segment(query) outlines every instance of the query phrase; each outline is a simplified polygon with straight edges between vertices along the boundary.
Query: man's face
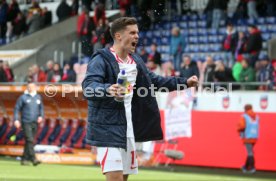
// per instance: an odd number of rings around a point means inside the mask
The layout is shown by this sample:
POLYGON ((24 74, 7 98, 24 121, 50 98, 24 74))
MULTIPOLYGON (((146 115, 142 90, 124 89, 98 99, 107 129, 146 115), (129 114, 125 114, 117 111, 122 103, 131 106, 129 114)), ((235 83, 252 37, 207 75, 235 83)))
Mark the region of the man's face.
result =
POLYGON ((243 68, 247 68, 248 66, 247 62, 245 61, 247 60, 243 60, 241 63, 243 68))
POLYGON ((118 33, 117 37, 117 41, 121 44, 124 49, 125 50, 130 53, 134 53, 137 45, 138 43, 139 36, 138 33, 139 33, 138 26, 136 25, 128 25, 125 29, 119 32, 118 33))
POLYGON ((151 45, 151 49, 154 53, 156 51, 157 47, 155 45, 151 45))
POLYGON ((213 64, 213 60, 212 57, 208 56, 206 58, 206 64, 208 65, 212 65, 213 64))
POLYGON ((36 85, 33 83, 29 83, 27 87, 29 92, 33 92, 37 90, 36 85))
POLYGON ((189 65, 191 62, 190 58, 189 57, 185 57, 184 56, 183 61, 185 65, 189 65))

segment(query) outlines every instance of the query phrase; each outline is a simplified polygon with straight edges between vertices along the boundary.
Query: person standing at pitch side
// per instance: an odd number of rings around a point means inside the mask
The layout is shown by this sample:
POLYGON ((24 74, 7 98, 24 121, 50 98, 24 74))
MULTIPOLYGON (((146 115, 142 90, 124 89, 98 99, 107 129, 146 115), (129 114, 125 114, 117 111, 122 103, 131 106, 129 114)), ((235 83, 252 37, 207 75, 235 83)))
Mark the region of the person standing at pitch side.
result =
POLYGON ((35 166, 41 163, 41 162, 37 160, 35 156, 34 145, 34 141, 37 130, 37 128, 38 124, 42 122, 44 115, 44 108, 41 96, 36 92, 37 88, 35 84, 33 83, 28 83, 27 88, 23 95, 20 96, 17 101, 14 110, 14 124, 16 128, 20 128, 22 124, 22 128, 24 133, 25 141, 24 150, 21 162, 21 165, 28 165, 27 161, 31 161, 33 164, 35 166), (19 112, 21 112, 21 121, 19 121, 19 112))
POLYGON ((113 46, 109 49, 105 48, 97 51, 92 57, 88 64, 86 75, 82 84, 84 97, 88 100, 88 122, 86 138, 89 144, 97 147, 98 157, 101 164, 103 174, 105 174, 107 181, 126 181, 129 174, 138 174, 138 165, 136 157, 135 141, 140 142, 163 139, 163 135, 160 123, 160 115, 158 105, 155 97, 151 95, 149 86, 154 85, 156 89, 167 88, 170 92, 178 89, 180 84, 182 88, 197 86, 198 82, 198 78, 194 75, 188 79, 177 77, 162 77, 148 71, 143 61, 140 56, 134 53, 139 37, 139 32, 136 19, 131 17, 122 17, 114 21, 111 25, 110 31, 114 41, 113 46), (127 76, 127 89, 123 89, 116 83, 118 74, 123 69, 127 76), (118 102, 113 98, 119 98, 123 96, 124 102, 118 102), (146 89, 150 93, 140 97, 138 93, 146 92, 146 89), (138 90, 143 87, 144 91, 138 90))

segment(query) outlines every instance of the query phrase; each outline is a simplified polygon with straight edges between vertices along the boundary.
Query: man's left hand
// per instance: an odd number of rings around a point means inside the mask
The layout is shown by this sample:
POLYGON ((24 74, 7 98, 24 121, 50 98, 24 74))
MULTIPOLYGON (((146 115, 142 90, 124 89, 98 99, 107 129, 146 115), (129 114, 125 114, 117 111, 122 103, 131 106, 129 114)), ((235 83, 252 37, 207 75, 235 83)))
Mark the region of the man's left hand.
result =
POLYGON ((188 79, 187 81, 188 87, 197 87, 198 85, 198 77, 197 76, 193 76, 189 78, 188 79))
POLYGON ((38 117, 37 121, 39 125, 43 120, 43 118, 42 117, 38 117))

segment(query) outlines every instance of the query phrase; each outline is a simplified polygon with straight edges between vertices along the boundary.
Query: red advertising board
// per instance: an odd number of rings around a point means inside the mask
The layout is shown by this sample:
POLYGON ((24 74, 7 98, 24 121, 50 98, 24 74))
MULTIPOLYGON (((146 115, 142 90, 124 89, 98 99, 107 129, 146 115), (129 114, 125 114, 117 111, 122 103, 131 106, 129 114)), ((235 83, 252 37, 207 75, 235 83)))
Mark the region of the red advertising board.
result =
MULTIPOLYGON (((237 131, 237 125, 240 119, 242 112, 214 112, 192 111, 192 138, 181 138, 177 139, 177 145, 176 149, 183 152, 185 156, 182 160, 173 161, 174 164, 201 166, 220 167, 231 168, 239 168, 244 164, 246 157, 246 150, 241 140, 237 131)), ((272 170, 276 171, 276 113, 259 113, 260 119, 260 137, 254 148, 256 163, 256 168, 260 170, 272 170)), ((162 144, 156 144, 155 151, 156 155, 162 148, 162 144)), ((162 154, 160 160, 163 164, 169 159, 162 154)), ((172 148, 173 146, 167 145, 166 148, 172 148)), ((161 112, 162 119, 165 115, 161 112)))

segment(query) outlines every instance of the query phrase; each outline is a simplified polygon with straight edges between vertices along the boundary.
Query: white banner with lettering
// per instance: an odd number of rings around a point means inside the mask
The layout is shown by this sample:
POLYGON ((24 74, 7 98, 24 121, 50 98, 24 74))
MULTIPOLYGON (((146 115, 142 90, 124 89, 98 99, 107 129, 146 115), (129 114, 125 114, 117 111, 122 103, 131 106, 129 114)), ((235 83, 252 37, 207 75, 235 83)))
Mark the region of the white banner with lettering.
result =
POLYGON ((163 104, 164 113, 165 136, 165 140, 169 140, 181 137, 190 137, 192 136, 191 125, 191 112, 193 104, 193 97, 191 89, 188 89, 188 90, 176 92, 166 93, 162 93, 158 95, 162 97, 162 99, 163 103, 158 102, 160 103, 158 105, 163 104))

